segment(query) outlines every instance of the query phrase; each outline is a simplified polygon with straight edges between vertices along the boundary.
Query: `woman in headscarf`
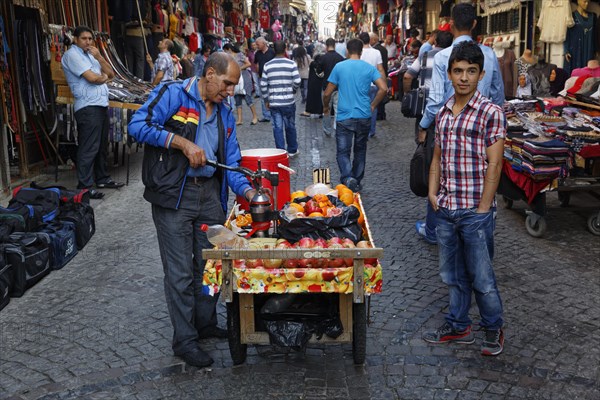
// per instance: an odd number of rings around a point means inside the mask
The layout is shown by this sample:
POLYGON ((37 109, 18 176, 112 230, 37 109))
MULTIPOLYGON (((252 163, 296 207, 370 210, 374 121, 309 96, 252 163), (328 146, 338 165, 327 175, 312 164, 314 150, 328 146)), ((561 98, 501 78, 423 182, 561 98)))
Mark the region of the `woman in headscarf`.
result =
POLYGON ((522 98, 526 96, 531 96, 532 94, 531 82, 528 74, 527 73, 523 73, 519 75, 518 84, 516 92, 516 97, 518 98, 522 98))
POLYGON ((569 77, 568 73, 562 68, 556 68, 551 71, 549 78, 550 86, 550 91, 551 95, 555 97, 558 96, 559 92, 563 90, 565 85, 566 81, 569 77))
POLYGON ((322 65, 320 61, 321 55, 317 54, 309 66, 308 85, 306 106, 305 111, 302 115, 306 116, 315 115, 321 117, 323 113, 322 92, 324 73, 322 65))
POLYGON ((250 71, 251 64, 245 54, 241 52, 239 48, 229 43, 228 43, 223 46, 223 50, 234 58, 240 67, 241 71, 241 77, 243 80, 243 90, 245 93, 235 94, 234 96, 237 113, 237 125, 243 125, 242 116, 242 103, 244 99, 251 110, 252 114, 252 120, 251 125, 257 125, 258 119, 253 102, 252 93, 252 87, 253 89, 251 70, 250 71))

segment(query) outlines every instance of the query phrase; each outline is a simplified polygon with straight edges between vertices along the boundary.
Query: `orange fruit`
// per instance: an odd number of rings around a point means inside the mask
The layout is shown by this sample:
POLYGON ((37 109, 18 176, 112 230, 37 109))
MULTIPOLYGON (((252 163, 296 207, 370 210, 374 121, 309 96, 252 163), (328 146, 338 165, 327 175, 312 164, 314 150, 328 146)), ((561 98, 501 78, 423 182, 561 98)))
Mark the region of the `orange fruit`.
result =
POLYGON ((310 214, 309 213, 308 217, 324 217, 324 215, 322 213, 318 212, 314 212, 310 214))
POLYGON ((292 193, 291 194, 291 200, 293 200, 297 198, 302 198, 307 197, 307 194, 303 191, 296 191, 292 193))
POLYGON ((304 207, 301 205, 297 203, 293 203, 293 202, 289 204, 290 207, 294 209, 298 212, 304 212, 304 207))
POLYGON ((338 190, 338 193, 345 189, 348 189, 349 191, 349 188, 343 184, 339 184, 335 186, 335 189, 338 190))
POLYGON ((339 197, 340 201, 341 201, 347 206, 353 204, 354 198, 354 197, 351 191, 342 193, 339 197))

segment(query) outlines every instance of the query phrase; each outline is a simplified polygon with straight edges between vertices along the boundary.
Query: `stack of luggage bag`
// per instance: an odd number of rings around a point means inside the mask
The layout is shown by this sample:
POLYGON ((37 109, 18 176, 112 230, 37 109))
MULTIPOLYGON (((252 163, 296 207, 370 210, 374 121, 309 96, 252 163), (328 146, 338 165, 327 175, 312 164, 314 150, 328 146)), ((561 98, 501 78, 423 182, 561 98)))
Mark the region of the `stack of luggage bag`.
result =
POLYGON ((0 311, 8 304, 11 297, 20 297, 29 289, 52 271, 63 268, 87 243, 95 232, 94 210, 89 203, 89 194, 87 190, 68 190, 61 186, 43 187, 32 182, 29 188, 18 187, 13 191, 11 200, 6 208, 0 206, 0 311))

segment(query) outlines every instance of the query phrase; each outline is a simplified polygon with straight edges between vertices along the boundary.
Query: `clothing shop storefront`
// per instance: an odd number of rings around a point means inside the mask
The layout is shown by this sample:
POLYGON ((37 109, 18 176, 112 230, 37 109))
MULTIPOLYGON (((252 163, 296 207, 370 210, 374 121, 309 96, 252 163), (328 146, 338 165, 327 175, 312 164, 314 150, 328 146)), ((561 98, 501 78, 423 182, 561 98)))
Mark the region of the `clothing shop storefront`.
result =
POLYGON ((117 75, 109 84, 110 147, 116 164, 125 164, 126 145, 128 140, 126 127, 131 115, 145 100, 151 87, 148 83, 152 72, 146 60, 147 53, 155 60, 159 52, 157 46, 162 38, 172 39, 174 46, 172 55, 178 78, 189 77, 195 52, 205 47, 217 52, 227 43, 235 43, 245 50, 249 39, 263 35, 272 40, 277 38, 316 37, 316 25, 302 0, 287 1, 213 0, 94 0, 89 2, 54 0, 9 0, 0 3, 0 32, 2 43, 0 54, 0 88, 4 100, 0 121, 0 190, 7 191, 13 183, 44 173, 57 174, 59 170, 71 170, 75 161, 77 135, 73 106, 73 96, 66 82, 61 63, 62 56, 72 41, 74 27, 85 24, 95 32, 95 44, 117 75))

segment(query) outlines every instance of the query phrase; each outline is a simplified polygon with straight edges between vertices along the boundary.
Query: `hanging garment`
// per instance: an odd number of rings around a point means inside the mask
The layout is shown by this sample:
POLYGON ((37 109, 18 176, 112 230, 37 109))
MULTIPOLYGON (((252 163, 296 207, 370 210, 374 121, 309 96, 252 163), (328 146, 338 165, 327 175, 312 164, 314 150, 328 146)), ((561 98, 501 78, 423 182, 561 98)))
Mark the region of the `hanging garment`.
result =
POLYGON ((514 97, 515 86, 514 73, 514 66, 516 59, 514 51, 510 49, 505 49, 503 56, 498 58, 500 70, 504 83, 505 97, 514 97))
POLYGON ((539 40, 548 43, 563 43, 566 37, 567 29, 573 26, 574 22, 571 11, 569 0, 547 0, 542 2, 542 7, 537 26, 541 29, 541 32, 539 40))
POLYGON ((260 25, 263 30, 265 30, 269 29, 270 25, 270 18, 269 9, 266 5, 266 3, 263 3, 263 7, 259 9, 259 17, 260 25))
POLYGON ((571 56, 570 60, 565 62, 564 69, 569 73, 574 69, 586 66, 588 61, 594 58, 596 49, 596 41, 597 18, 596 14, 589 12, 587 17, 583 17, 577 10, 572 13, 575 25, 568 29, 564 46, 565 53, 571 56))

